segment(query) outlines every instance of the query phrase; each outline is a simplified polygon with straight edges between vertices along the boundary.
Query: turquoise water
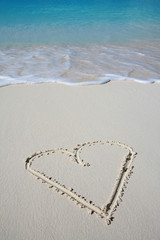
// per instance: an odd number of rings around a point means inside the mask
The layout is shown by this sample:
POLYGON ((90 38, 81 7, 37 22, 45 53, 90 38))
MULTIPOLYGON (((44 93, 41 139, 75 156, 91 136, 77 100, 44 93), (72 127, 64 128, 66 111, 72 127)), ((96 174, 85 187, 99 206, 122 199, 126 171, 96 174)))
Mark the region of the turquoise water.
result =
POLYGON ((48 0, 44 1, 36 0, 12 0, 1 0, 0 5, 0 84, 18 82, 55 81, 77 82, 92 81, 107 79, 109 75, 116 79, 120 77, 139 79, 143 80, 160 79, 160 66, 159 59, 160 53, 159 49, 160 43, 160 1, 156 0, 98 0, 79 1, 77 0, 48 0))
POLYGON ((16 1, 1 1, 0 6, 0 44, 38 44, 69 43, 73 44, 94 43, 106 43, 122 44, 135 41, 158 41, 160 38, 160 1, 150 0, 140 1, 134 0, 123 0, 87 1, 79 1, 71 0, 51 1, 30 1, 16 1))

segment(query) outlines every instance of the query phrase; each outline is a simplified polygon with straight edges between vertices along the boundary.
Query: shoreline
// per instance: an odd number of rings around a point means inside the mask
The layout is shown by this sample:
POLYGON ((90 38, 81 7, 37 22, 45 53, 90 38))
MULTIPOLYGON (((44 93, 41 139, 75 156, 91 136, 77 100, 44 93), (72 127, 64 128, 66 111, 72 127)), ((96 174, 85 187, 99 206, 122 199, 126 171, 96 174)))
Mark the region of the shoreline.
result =
POLYGON ((70 85, 103 84, 109 81, 119 80, 121 81, 128 80, 126 81, 149 82, 160 82, 160 76, 159 71, 160 67, 159 58, 160 52, 157 46, 149 48, 145 47, 140 48, 140 46, 136 48, 130 47, 111 46, 106 45, 102 46, 97 45, 85 47, 75 46, 60 47, 52 45, 54 46, 32 47, 27 49, 12 49, 0 50, 0 65, 2 66, 0 70, 0 85, 2 86, 10 84, 27 83, 52 82, 64 83, 70 85))
POLYGON ((3 79, 7 79, 5 80, 0 81, 0 88, 14 85, 23 85, 42 84, 60 84, 68 86, 84 86, 97 85, 101 85, 106 84, 113 81, 121 81, 134 82, 144 84, 158 84, 160 83, 160 79, 155 79, 153 78, 145 80, 146 79, 140 79, 129 77, 122 76, 111 74, 106 74, 106 76, 102 77, 99 79, 95 81, 86 81, 74 82, 68 79, 59 79, 44 81, 46 80, 39 80, 39 82, 25 81, 21 80, 15 83, 12 82, 14 81, 12 78, 8 77, 0 76, 0 80, 3 79), (7 80, 8 79, 10 80, 7 80))

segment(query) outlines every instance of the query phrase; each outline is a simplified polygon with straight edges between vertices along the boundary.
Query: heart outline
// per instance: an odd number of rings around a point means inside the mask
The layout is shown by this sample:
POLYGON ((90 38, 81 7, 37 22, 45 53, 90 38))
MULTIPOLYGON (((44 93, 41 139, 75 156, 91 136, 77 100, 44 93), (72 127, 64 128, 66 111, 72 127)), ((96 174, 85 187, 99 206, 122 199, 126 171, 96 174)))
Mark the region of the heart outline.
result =
POLYGON ((41 179, 43 183, 47 183, 50 185, 49 188, 53 188, 54 187, 56 191, 61 193, 61 195, 65 195, 73 201, 82 208, 87 208, 91 214, 96 213, 100 218, 104 218, 107 224, 110 225, 114 218, 113 215, 122 200, 126 186, 130 177, 133 172, 133 168, 132 164, 134 159, 137 154, 131 147, 123 143, 108 140, 106 141, 100 141, 86 142, 82 144, 77 144, 77 147, 71 152, 67 149, 60 148, 48 150, 37 152, 32 155, 25 160, 25 168, 31 173, 37 177, 37 179, 41 179), (91 165, 88 163, 84 163, 81 159, 79 154, 83 147, 87 145, 92 146, 96 144, 102 144, 115 145, 124 149, 127 150, 127 154, 125 155, 121 165, 120 170, 117 177, 110 195, 109 199, 103 208, 95 205, 92 201, 88 201, 83 197, 75 192, 71 189, 67 188, 56 180, 57 179, 52 180, 44 174, 32 168, 31 167, 34 160, 41 157, 45 154, 49 155, 51 153, 59 152, 68 154, 68 155, 73 157, 73 161, 81 166, 85 167, 89 167, 91 165))

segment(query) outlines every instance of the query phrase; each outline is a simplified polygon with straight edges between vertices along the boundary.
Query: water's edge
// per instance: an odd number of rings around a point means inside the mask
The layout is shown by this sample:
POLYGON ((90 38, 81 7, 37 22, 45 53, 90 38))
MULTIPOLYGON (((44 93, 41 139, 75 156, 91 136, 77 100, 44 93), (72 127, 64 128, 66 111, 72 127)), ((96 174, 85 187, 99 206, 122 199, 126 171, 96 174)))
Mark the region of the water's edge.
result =
POLYGON ((30 81, 23 79, 15 79, 10 77, 0 76, 0 87, 4 87, 12 85, 22 84, 26 84, 26 85, 30 84, 49 83, 54 83, 67 85, 72 86, 97 85, 105 84, 110 82, 113 81, 131 81, 139 83, 147 84, 160 83, 160 79, 153 79, 153 78, 145 80, 146 79, 140 79, 136 78, 126 77, 118 75, 110 74, 106 74, 106 76, 102 77, 95 81, 88 81, 78 82, 74 82, 68 79, 56 78, 58 79, 48 79, 44 81, 44 79, 40 79, 40 78, 34 81, 30 81))
POLYGON ((105 45, 106 46, 98 45, 91 45, 87 47, 77 46, 69 46, 65 47, 59 46, 48 46, 24 48, 16 48, 0 49, 0 86, 4 86, 22 83, 24 84, 29 83, 42 83, 48 82, 59 83, 69 85, 95 85, 104 84, 114 80, 121 81, 125 81, 127 80, 142 83, 151 83, 160 82, 160 60, 159 62, 160 51, 159 44, 157 45, 153 44, 152 46, 134 46, 130 47, 105 45))

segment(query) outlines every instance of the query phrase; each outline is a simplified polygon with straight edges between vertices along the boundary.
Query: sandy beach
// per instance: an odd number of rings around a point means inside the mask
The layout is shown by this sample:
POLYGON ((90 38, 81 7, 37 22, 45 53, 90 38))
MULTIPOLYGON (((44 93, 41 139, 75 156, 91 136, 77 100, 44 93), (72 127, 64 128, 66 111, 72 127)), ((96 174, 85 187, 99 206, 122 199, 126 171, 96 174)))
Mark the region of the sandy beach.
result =
POLYGON ((86 240, 108 239, 112 240, 119 239, 133 240, 138 239, 151 239, 158 240, 160 236, 159 220, 160 198, 159 183, 160 179, 159 175, 160 157, 159 149, 160 137, 160 87, 159 83, 151 84, 142 84, 130 81, 113 81, 103 85, 87 86, 69 86, 54 83, 13 85, 0 88, 0 158, 1 162, 0 175, 0 239, 5 240, 15 239, 20 240, 38 240, 42 239, 53 240, 88 239, 86 240))

